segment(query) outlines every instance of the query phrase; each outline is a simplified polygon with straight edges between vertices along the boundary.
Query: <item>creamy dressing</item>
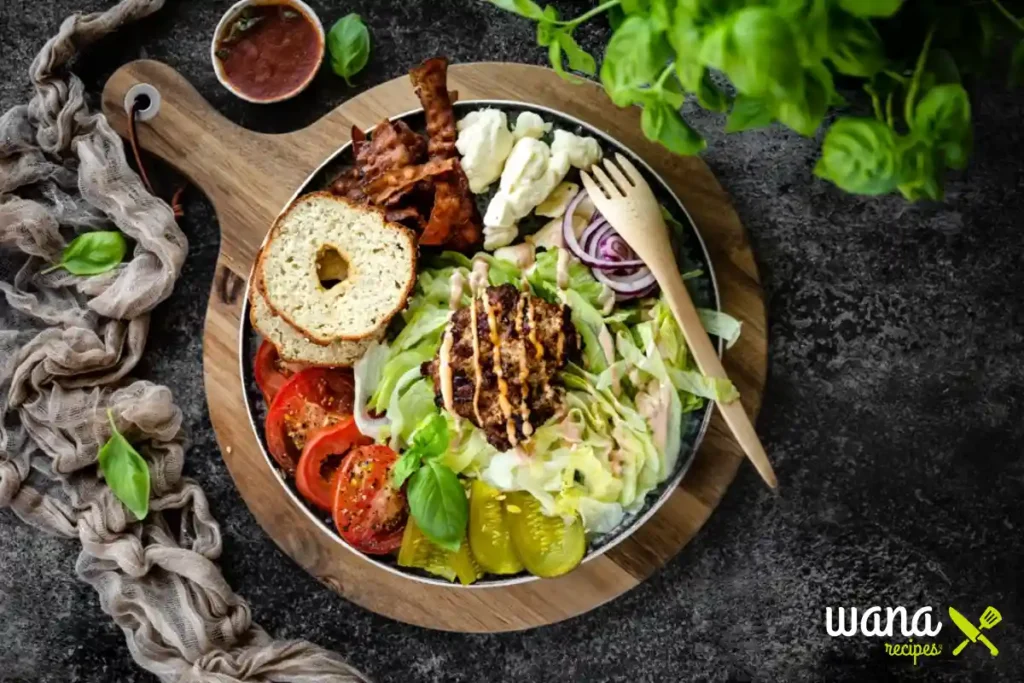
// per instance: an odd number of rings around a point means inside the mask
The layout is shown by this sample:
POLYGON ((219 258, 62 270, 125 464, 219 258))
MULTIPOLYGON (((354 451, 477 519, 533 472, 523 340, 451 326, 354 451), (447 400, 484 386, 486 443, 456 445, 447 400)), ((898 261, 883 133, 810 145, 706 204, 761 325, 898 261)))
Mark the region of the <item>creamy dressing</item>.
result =
POLYGON ((449 310, 453 312, 459 309, 462 304, 462 298, 466 281, 460 270, 455 270, 450 281, 449 306, 449 310))
POLYGON ((498 332, 495 311, 491 305, 489 297, 485 293, 483 297, 489 330, 489 337, 492 344, 492 356, 493 370, 497 378, 499 406, 506 419, 506 431, 510 442, 513 446, 517 444, 518 440, 516 435, 514 423, 511 418, 512 414, 512 406, 508 398, 508 385, 504 375, 501 360, 501 340, 498 332))
POLYGON ((656 394, 649 392, 657 382, 652 382, 644 393, 638 395, 636 400, 637 410, 647 421, 651 429, 656 447, 663 452, 667 444, 669 419, 669 407, 671 403, 671 396, 669 392, 675 389, 666 384, 660 386, 656 394))
POLYGON ((529 390, 528 378, 529 374, 526 341, 523 337, 523 325, 528 295, 521 293, 517 302, 517 310, 515 320, 515 327, 520 344, 519 375, 521 393, 520 414, 523 424, 522 428, 525 436, 529 437, 533 430, 529 420, 530 411, 528 406, 529 390))
POLYGON ((441 347, 439 353, 439 367, 438 371, 440 382, 441 393, 445 410, 454 415, 453 377, 451 363, 451 355, 454 342, 454 336, 450 329, 446 329, 441 347))
POLYGON ((479 409, 479 393, 482 382, 482 374, 480 362, 480 351, 479 338, 477 324, 477 299, 474 293, 471 303, 471 322, 474 372, 475 376, 473 403, 474 414, 478 424, 484 424, 479 409))
POLYGON ((558 287, 563 290, 568 288, 570 280, 570 274, 569 270, 571 263, 572 257, 567 249, 560 249, 557 256, 556 275, 556 282, 558 287))
POLYGON ((469 284, 474 297, 478 296, 488 285, 489 269, 489 262, 483 259, 475 259, 473 262, 472 270, 469 276, 469 284))

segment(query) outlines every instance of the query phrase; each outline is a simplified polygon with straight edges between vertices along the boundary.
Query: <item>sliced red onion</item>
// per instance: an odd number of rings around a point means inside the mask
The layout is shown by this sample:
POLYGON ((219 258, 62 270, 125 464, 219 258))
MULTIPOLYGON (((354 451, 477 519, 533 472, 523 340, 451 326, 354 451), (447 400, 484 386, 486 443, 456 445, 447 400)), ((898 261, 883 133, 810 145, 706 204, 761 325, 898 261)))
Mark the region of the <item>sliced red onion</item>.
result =
POLYGON ((563 236, 568 249, 582 262, 592 268, 600 268, 616 270, 621 268, 645 265, 643 261, 638 259, 625 261, 604 259, 590 253, 582 248, 575 235, 572 218, 575 210, 586 195, 585 190, 580 190, 570 203, 563 218, 563 236))
POLYGON ((652 286, 656 286, 656 281, 653 274, 648 270, 623 277, 618 277, 596 269, 592 271, 595 278, 607 286, 618 295, 624 298, 636 298, 645 295, 652 286))
POLYGON ((584 230, 580 238, 579 243, 584 251, 590 251, 592 243, 602 235, 614 230, 611 226, 600 214, 595 212, 594 217, 584 230))

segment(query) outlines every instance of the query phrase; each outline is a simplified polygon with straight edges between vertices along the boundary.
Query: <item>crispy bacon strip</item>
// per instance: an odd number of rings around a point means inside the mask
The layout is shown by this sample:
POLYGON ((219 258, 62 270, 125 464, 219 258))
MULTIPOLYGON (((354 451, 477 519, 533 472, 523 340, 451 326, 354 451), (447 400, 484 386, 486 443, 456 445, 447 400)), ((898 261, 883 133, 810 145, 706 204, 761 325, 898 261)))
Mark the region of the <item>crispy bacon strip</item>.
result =
POLYGON ((449 176, 438 181, 435 185, 434 205, 428 222, 420 238, 420 243, 426 246, 447 245, 456 250, 466 249, 480 241, 481 234, 479 213, 468 189, 468 181, 460 166, 449 176))
POLYGON ((389 207, 385 212, 385 217, 387 221, 401 223, 418 230, 423 230, 426 224, 421 209, 412 205, 389 207))
POLYGON ((395 195, 407 193, 412 190, 420 181, 448 173, 457 167, 458 159, 433 159, 424 164, 403 167, 389 170, 380 176, 365 184, 363 188, 373 204, 384 207, 395 195))
POLYGON ((423 157, 427 144, 405 124, 401 122, 395 124, 385 119, 375 128, 372 138, 368 144, 360 143, 355 149, 356 164, 365 179, 369 182, 388 171, 417 163, 423 157))
POLYGON ((344 197, 355 203, 364 203, 368 200, 362 188, 363 179, 357 168, 352 167, 346 170, 333 181, 330 189, 333 194, 344 197))
POLYGON ((456 156, 455 140, 457 136, 454 113, 450 96, 447 86, 447 73, 448 61, 444 58, 438 57, 427 60, 422 64, 410 71, 410 78, 426 114, 426 125, 429 138, 428 151, 430 158, 448 158, 456 156))

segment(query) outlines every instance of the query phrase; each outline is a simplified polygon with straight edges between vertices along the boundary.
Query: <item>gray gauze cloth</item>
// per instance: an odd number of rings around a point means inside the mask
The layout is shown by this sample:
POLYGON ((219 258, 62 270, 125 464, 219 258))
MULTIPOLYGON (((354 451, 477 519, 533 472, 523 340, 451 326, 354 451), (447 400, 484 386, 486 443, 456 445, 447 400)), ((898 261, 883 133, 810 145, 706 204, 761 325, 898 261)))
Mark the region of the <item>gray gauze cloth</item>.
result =
POLYGON ((81 541, 76 573, 97 591, 102 609, 123 629, 130 652, 138 664, 166 682, 288 681, 297 683, 366 681, 333 653, 304 642, 273 641, 252 619, 248 605, 227 584, 215 563, 222 549, 221 533, 199 484, 182 476, 185 443, 182 416, 168 388, 128 377, 144 352, 152 309, 170 295, 187 253, 187 243, 167 203, 149 194, 126 162, 122 142, 101 114, 88 111, 81 81, 66 69, 79 50, 124 25, 159 10, 164 0, 123 0, 103 13, 70 16, 34 60, 29 71, 35 94, 27 105, 15 106, 0 117, 0 247, 22 253, 23 266, 0 281, 5 320, 19 319, 15 329, 0 329, 0 507, 10 507, 22 520, 44 531, 81 541), (147 460, 152 475, 150 513, 143 523, 135 519, 104 484, 97 467, 97 451, 110 435, 106 411, 110 408, 117 426, 147 460), (63 272, 40 272, 58 260, 69 236, 112 224, 137 244, 128 261, 106 274, 83 278, 63 272))

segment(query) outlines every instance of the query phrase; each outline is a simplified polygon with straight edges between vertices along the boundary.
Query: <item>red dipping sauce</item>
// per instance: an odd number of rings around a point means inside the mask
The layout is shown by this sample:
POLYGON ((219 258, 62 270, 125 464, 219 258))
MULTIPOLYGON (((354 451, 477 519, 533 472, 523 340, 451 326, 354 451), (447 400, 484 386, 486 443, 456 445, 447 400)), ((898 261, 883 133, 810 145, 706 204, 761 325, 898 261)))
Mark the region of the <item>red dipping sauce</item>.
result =
POLYGON ((324 53, 322 31, 305 11, 287 2, 276 4, 260 4, 247 6, 225 24, 217 37, 214 54, 223 80, 242 97, 258 102, 270 102, 285 99, 301 91, 312 79, 319 67, 324 53))

